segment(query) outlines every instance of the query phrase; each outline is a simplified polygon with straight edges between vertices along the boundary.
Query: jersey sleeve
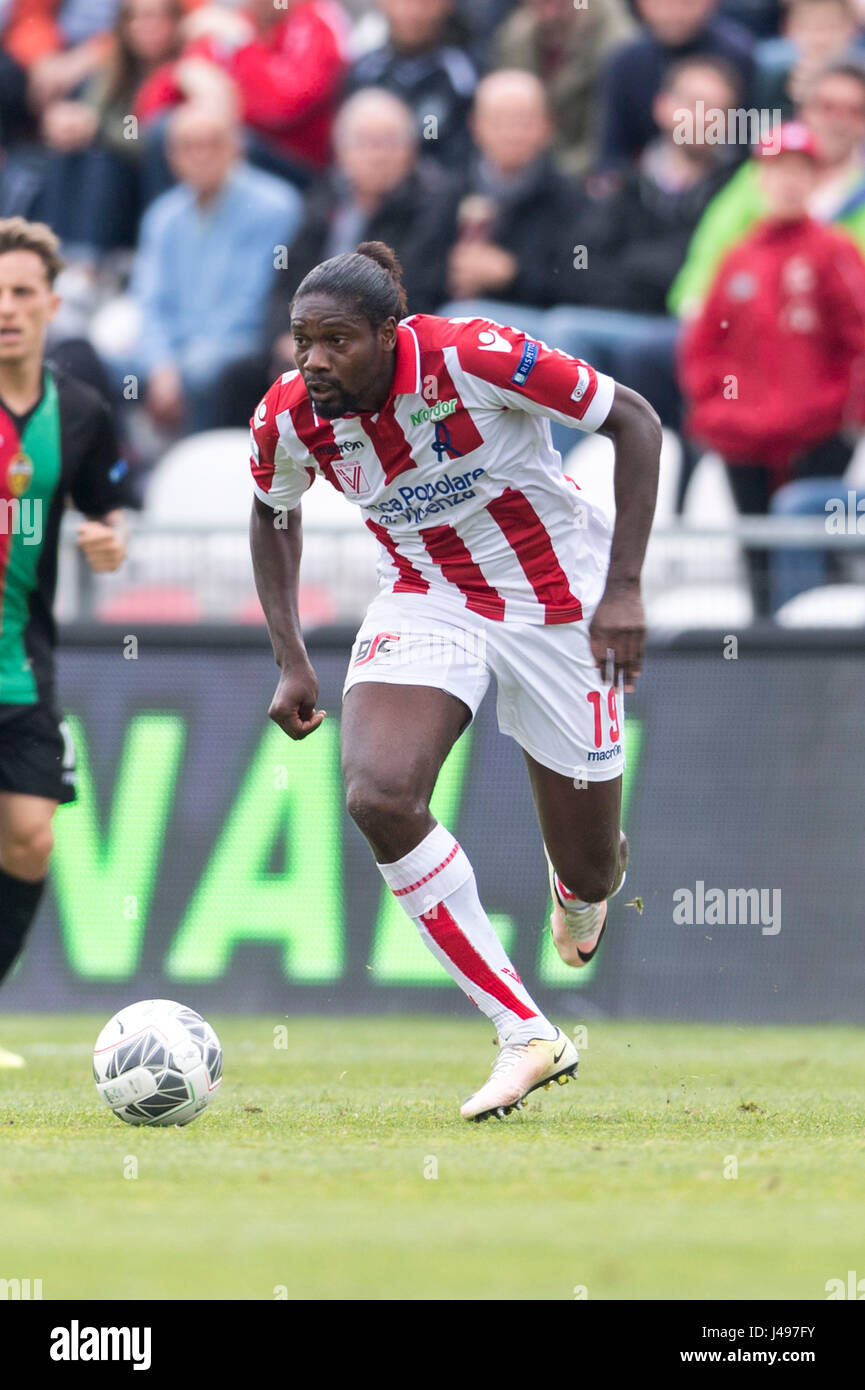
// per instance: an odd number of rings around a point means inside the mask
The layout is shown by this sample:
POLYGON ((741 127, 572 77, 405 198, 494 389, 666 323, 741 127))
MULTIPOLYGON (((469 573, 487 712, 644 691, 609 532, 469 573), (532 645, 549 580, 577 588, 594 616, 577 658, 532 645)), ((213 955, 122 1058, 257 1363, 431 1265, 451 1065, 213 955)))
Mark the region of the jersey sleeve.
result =
POLYGON ((526 334, 522 330, 478 318, 464 321, 451 321, 457 328, 455 344, 460 367, 467 376, 478 404, 542 415, 583 432, 594 432, 604 424, 612 405, 615 392, 615 380, 589 364, 526 334))
POLYGON ((87 435, 81 439, 80 458, 70 486, 70 494, 75 507, 87 517, 101 517, 114 510, 139 506, 132 484, 129 466, 121 452, 114 423, 109 408, 101 401, 94 401, 92 409, 87 412, 87 435))
POLYGON ((280 379, 268 391, 258 405, 250 421, 250 464, 255 495, 265 504, 276 510, 294 510, 316 477, 312 458, 306 454, 306 464, 290 451, 280 429, 279 410, 280 379))

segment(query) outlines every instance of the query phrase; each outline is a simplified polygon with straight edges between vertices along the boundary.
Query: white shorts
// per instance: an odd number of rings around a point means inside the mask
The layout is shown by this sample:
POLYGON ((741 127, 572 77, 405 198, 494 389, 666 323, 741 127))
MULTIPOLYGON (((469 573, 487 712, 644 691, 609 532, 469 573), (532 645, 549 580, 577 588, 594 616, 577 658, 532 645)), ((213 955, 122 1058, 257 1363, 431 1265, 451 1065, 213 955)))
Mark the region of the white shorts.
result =
POLYGON ((362 681, 427 686, 443 689, 465 702, 474 718, 493 675, 497 684, 497 716, 500 731, 512 738, 540 764, 576 781, 597 782, 616 779, 625 768, 623 691, 603 682, 591 654, 588 629, 591 613, 578 622, 558 625, 536 625, 489 620, 470 613, 445 613, 425 596, 385 594, 374 599, 354 642, 343 693, 362 681))

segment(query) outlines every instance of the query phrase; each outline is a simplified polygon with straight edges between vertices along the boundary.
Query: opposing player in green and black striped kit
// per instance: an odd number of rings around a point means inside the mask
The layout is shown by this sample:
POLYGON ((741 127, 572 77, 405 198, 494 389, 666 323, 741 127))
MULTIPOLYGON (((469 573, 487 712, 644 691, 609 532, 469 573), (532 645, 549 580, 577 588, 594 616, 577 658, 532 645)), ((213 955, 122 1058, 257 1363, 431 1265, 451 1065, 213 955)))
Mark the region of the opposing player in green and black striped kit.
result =
MULTIPOLYGON (((0 981, 8 973, 17 957, 44 890, 52 844, 51 820, 58 804, 74 800, 74 753, 56 701, 53 604, 56 582, 59 529, 65 507, 74 506, 85 517, 78 529, 78 541, 93 571, 115 570, 124 558, 122 507, 132 502, 126 465, 120 457, 111 415, 96 391, 43 362, 45 333, 60 301, 52 286, 61 266, 57 240, 48 227, 17 218, 0 220, 0 981)), ((21 1059, 0 1049, 0 1067, 21 1065, 21 1059)))

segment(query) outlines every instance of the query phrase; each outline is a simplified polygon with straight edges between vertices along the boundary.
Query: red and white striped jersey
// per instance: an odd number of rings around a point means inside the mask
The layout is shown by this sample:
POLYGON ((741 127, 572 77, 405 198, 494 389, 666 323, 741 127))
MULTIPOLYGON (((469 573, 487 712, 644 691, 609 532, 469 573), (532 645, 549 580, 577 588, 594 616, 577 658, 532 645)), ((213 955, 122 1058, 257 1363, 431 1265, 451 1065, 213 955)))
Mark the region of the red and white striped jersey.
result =
POLYGON ((610 528, 563 475, 561 459, 550 441, 550 418, 584 431, 595 431, 605 422, 613 401, 614 381, 586 364, 525 335, 522 331, 481 318, 451 319, 419 314, 398 324, 394 378, 389 398, 378 412, 350 414, 330 421, 318 416, 298 371, 287 372, 269 388, 251 420, 251 465, 256 496, 274 508, 294 509, 318 474, 360 507, 380 546, 379 581, 383 591, 426 596, 438 608, 467 610, 490 619, 543 625, 580 620, 587 597, 581 578, 596 603, 605 573, 610 528))

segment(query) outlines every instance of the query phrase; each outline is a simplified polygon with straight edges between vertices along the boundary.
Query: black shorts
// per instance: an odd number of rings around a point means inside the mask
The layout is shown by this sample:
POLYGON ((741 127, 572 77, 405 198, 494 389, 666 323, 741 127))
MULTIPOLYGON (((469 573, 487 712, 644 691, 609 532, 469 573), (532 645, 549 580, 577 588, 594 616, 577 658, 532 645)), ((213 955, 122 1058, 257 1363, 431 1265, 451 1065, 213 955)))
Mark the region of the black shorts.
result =
POLYGON ((64 804, 75 800, 75 751, 68 725, 51 702, 44 702, 31 705, 0 705, 0 792, 16 792, 48 798, 64 804))

